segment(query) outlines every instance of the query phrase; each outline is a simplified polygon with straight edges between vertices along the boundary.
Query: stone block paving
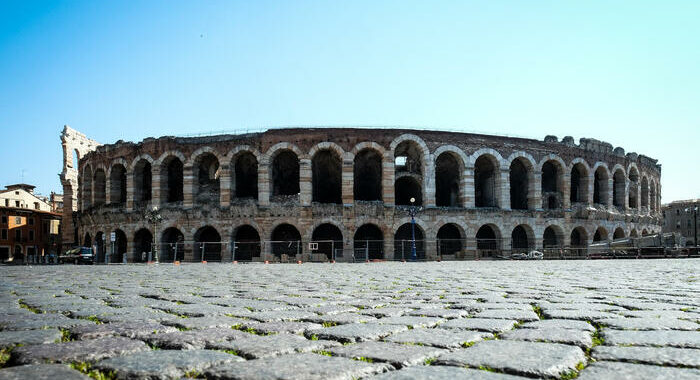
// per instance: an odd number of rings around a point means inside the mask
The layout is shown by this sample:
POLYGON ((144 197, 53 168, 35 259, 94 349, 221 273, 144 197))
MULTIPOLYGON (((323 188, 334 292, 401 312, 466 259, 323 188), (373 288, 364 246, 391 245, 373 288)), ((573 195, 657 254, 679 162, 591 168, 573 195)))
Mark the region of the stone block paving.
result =
POLYGON ((256 264, 226 264, 55 266, 0 266, 0 379, 187 379, 523 379, 527 378, 636 379, 657 378, 700 379, 700 260, 608 260, 604 261, 509 261, 274 265, 256 264))

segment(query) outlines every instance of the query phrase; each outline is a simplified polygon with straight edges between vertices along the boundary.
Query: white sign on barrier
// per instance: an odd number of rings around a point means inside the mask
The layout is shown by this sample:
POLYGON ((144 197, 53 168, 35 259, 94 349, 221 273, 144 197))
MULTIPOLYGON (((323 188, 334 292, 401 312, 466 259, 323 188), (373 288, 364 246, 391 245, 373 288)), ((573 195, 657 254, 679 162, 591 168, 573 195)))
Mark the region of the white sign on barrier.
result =
POLYGON ((111 232, 110 236, 110 240, 111 242, 115 242, 116 240, 116 232, 111 232))
POLYGON ((318 243, 315 243, 311 242, 313 243, 309 243, 309 250, 318 250, 318 243))

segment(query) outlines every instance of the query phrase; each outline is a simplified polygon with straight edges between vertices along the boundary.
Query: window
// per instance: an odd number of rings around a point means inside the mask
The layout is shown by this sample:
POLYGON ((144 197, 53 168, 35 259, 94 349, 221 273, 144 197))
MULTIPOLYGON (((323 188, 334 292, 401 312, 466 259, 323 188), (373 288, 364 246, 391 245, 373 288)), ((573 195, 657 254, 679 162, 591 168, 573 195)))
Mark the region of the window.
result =
POLYGON ((8 230, 6 229, 2 229, 0 233, 0 239, 5 240, 9 239, 8 238, 8 230))
POLYGON ((21 201, 17 200, 15 202, 15 207, 19 208, 20 206, 20 202, 21 201))
POLYGON ((677 221, 676 225, 676 229, 680 229, 681 225, 681 222, 679 221, 677 221))
POLYGON ((8 207, 9 207, 9 199, 5 199, 5 206, 8 207))
POLYGON ((22 217, 18 216, 16 216, 15 219, 15 224, 18 225, 22 224, 22 217))
POLYGON ((34 241, 34 236, 35 238, 34 234, 35 236, 34 230, 30 230, 29 233, 29 241, 34 241))
POLYGON ((34 208, 37 210, 41 209, 40 208, 39 202, 34 202, 34 208))
POLYGON ((2 215, 1 223, 3 224, 7 224, 8 223, 8 219, 6 215, 2 215))
POLYGON ((28 225, 33 226, 34 224, 34 218, 28 218, 28 225))
POLYGON ((22 236, 21 231, 22 230, 16 229, 15 232, 15 241, 20 241, 22 236))

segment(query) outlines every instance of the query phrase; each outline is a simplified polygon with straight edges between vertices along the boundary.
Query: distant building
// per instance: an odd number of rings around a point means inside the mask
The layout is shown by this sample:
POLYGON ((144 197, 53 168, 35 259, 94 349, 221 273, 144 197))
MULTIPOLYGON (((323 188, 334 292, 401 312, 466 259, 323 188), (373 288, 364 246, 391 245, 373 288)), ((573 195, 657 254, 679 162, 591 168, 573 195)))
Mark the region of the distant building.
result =
POLYGON ((695 238, 699 232, 696 220, 696 213, 700 211, 700 199, 692 199, 690 200, 681 200, 662 205, 662 214, 664 219, 663 232, 675 232, 679 233, 686 238, 687 245, 695 245, 695 238))
POLYGON ((57 253, 60 246, 60 223, 61 215, 53 211, 50 203, 44 198, 34 194, 34 186, 26 184, 7 185, 5 190, 0 191, 0 262, 39 262, 52 253, 57 253))
POLYGON ((49 203, 51 207, 52 212, 58 213, 61 214, 63 213, 63 194, 62 194, 51 192, 49 199, 49 203))

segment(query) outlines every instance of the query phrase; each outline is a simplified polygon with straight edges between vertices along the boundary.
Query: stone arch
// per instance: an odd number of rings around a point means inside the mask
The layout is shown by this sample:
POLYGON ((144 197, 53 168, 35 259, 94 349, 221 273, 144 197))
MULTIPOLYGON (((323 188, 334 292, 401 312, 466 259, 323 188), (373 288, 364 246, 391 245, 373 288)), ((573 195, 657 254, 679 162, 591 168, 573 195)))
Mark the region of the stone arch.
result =
POLYGON ((435 192, 436 206, 441 207, 460 207, 463 203, 464 192, 463 188, 466 157, 462 151, 455 147, 451 146, 442 146, 435 152, 434 156, 436 157, 434 165, 435 169, 435 192))
POLYGON ((384 149, 376 143, 362 143, 357 145, 353 151, 354 155, 353 162, 353 188, 354 200, 365 201, 382 201, 383 161, 384 149))
POLYGON ((380 260, 385 258, 384 251, 384 234, 381 228, 374 223, 365 223, 356 229, 353 235, 354 258, 358 259, 375 260, 380 260))
POLYGON ((100 206, 106 204, 106 176, 105 171, 103 166, 99 166, 95 171, 93 177, 93 202, 94 206, 100 206))
POLYGON ((569 188, 570 194, 570 200, 571 204, 578 203, 588 203, 590 186, 589 182, 591 175, 591 170, 586 161, 581 158, 575 158, 571 163, 568 169, 570 176, 570 184, 569 188))
POLYGON ((628 202, 629 208, 634 209, 638 209, 640 205, 639 202, 640 195, 639 194, 639 180, 640 174, 635 164, 631 164, 628 170, 628 178, 629 184, 628 189, 628 202))
POLYGON ((272 254, 281 259, 286 255, 291 258, 293 258, 302 253, 301 235, 298 228, 289 223, 280 223, 271 229, 272 254))
POLYGON ((593 242, 603 242, 608 241, 608 232, 606 228, 602 226, 599 226, 595 231, 594 235, 593 236, 593 242))
POLYGON ((132 181, 131 182, 133 190, 133 197, 134 207, 142 207, 152 200, 152 165, 154 161, 148 154, 142 154, 134 159, 131 164, 130 167, 132 181))
POLYGON ((613 235, 613 240, 622 239, 626 237, 624 229, 622 227, 618 226, 619 227, 615 228, 613 235))
POLYGON ((415 198, 418 205, 422 205, 425 194, 426 175, 428 166, 431 165, 429 151, 423 140, 413 135, 407 134, 399 137, 391 143, 391 151, 393 155, 395 202, 396 205, 410 205, 409 198, 415 198))
POLYGON ((626 176, 624 170, 621 165, 617 164, 613 169, 613 186, 612 190, 613 194, 613 205, 619 208, 624 208, 626 204, 625 200, 626 198, 626 176))
POLYGON ((125 160, 121 159, 113 160, 108 172, 109 182, 110 203, 118 205, 126 203, 127 193, 127 168, 128 166, 125 160))
POLYGON ((493 257, 499 254, 501 247, 501 232, 497 225, 492 223, 488 223, 480 226, 475 236, 477 252, 477 256, 482 257, 493 257))
POLYGON ((236 147, 229 152, 227 156, 231 158, 230 166, 231 168, 231 198, 249 198, 258 199, 258 187, 259 165, 261 158, 261 154, 255 149, 247 145, 236 147))
POLYGON ((557 209, 563 206, 565 184, 564 177, 567 166, 559 156, 553 154, 549 154, 542 159, 538 165, 538 169, 541 173, 541 187, 542 205, 544 209, 557 209))
POLYGON ((125 232, 120 229, 116 229, 115 231, 114 254, 110 258, 110 262, 115 263, 120 263, 125 261, 127 252, 127 236, 125 232))
POLYGON ((554 224, 551 224, 544 229, 543 234, 543 248, 545 249, 558 248, 564 246, 564 233, 563 229, 559 226, 554 224))
POLYGON ((490 153, 482 153, 474 159, 474 178, 475 200, 475 207, 479 208, 482 207, 499 207, 500 189, 500 158, 490 153))
POLYGON ((251 261, 261 256, 261 237, 259 230, 254 226, 250 224, 244 224, 235 228, 233 232, 234 258, 237 261, 251 261))
POLYGON ((510 204, 511 209, 519 210, 531 209, 535 208, 534 199, 533 195, 535 182, 534 174, 535 162, 531 155, 525 152, 517 152, 512 154, 506 161, 510 163, 509 170, 510 204))
POLYGON ((419 206, 423 205, 423 197, 421 184, 418 179, 413 176, 403 176, 396 179, 394 187, 395 189, 395 204, 398 206, 407 206, 414 205, 419 206), (416 200, 412 203, 409 199, 413 199, 416 200))
MULTIPOLYGON (((193 173, 194 202, 202 204, 214 204, 218 205, 220 201, 221 175, 221 169, 222 158, 218 152, 209 147, 202 147, 194 152, 191 156, 191 161, 193 173)), ((212 258, 216 255, 212 253, 212 258)))
POLYGON ((581 249, 582 248, 587 248, 588 244, 588 233, 583 226, 578 226, 573 228, 570 236, 570 247, 575 248, 581 249))
POLYGON ((527 224, 519 224, 512 229, 511 236, 511 248, 512 252, 526 253, 535 248, 535 239, 534 232, 531 226, 527 224))
POLYGON ((210 225, 205 225, 197 230, 194 235, 194 257, 204 261, 222 261, 222 241, 221 236, 217 229, 210 225))
POLYGON ((132 253, 133 262, 146 262, 154 259, 152 256, 153 236, 150 230, 146 228, 139 228, 134 234, 133 255, 132 253))
POLYGON ((650 213, 656 213, 657 209, 657 200, 656 183, 653 177, 652 177, 650 181, 649 188, 649 207, 650 213))
POLYGON ((422 160, 421 164, 421 169, 423 169, 422 166, 429 162, 429 155, 430 151, 427 145, 424 140, 416 135, 412 134, 402 134, 393 140, 390 144, 390 151, 394 153, 394 158, 397 158, 395 153, 399 145, 405 142, 410 142, 416 144, 419 148, 421 152, 422 160))
POLYGON ((321 143, 313 147, 310 152, 312 168, 312 202, 342 204, 342 176, 343 154, 342 149, 335 144, 327 143, 321 143))
POLYGON ((594 204, 598 204, 607 205, 610 201, 610 185, 611 173, 606 164, 598 161, 593 168, 593 189, 594 187, 593 200, 594 204))
POLYGON ((85 232, 82 246, 85 247, 91 247, 93 242, 91 236, 92 235, 88 232, 85 232))
POLYGON ((329 222, 325 222, 314 227, 311 238, 312 241, 318 243, 318 249, 314 252, 316 253, 325 255, 325 259, 329 261, 334 260, 336 249, 343 249, 344 243, 344 236, 342 230, 335 223, 329 222))
POLYGON ((91 164, 86 164, 82 169, 82 175, 80 178, 82 183, 80 183, 80 198, 82 201, 82 209, 87 210, 92 207, 92 194, 93 172, 91 164))
POLYGON ((160 260, 167 262, 180 261, 184 260, 185 242, 184 234, 177 227, 169 227, 164 229, 161 235, 161 250, 160 248, 161 255, 160 260))
POLYGON ((184 198, 184 166, 185 160, 184 155, 177 151, 173 151, 164 154, 158 159, 156 164, 159 168, 160 174, 160 186, 161 196, 160 194, 161 203, 172 203, 183 202, 184 198))
POLYGON ((649 183, 648 179, 646 175, 643 175, 642 178, 641 183, 641 187, 640 206, 648 209, 649 207, 649 183))
POLYGON ((269 166, 271 193, 272 197, 289 196, 294 196, 300 193, 300 172, 302 153, 295 145, 288 143, 278 143, 269 149, 265 155, 265 161, 269 162, 269 166))
MULTIPOLYGON (((412 255, 414 239, 413 238, 412 226, 410 222, 400 225, 396 230, 394 236, 394 241, 395 259, 401 258, 406 260, 413 259, 412 255)), ((417 222, 415 225, 415 242, 416 260, 426 260, 425 243, 425 237, 426 235, 424 230, 417 222)))

